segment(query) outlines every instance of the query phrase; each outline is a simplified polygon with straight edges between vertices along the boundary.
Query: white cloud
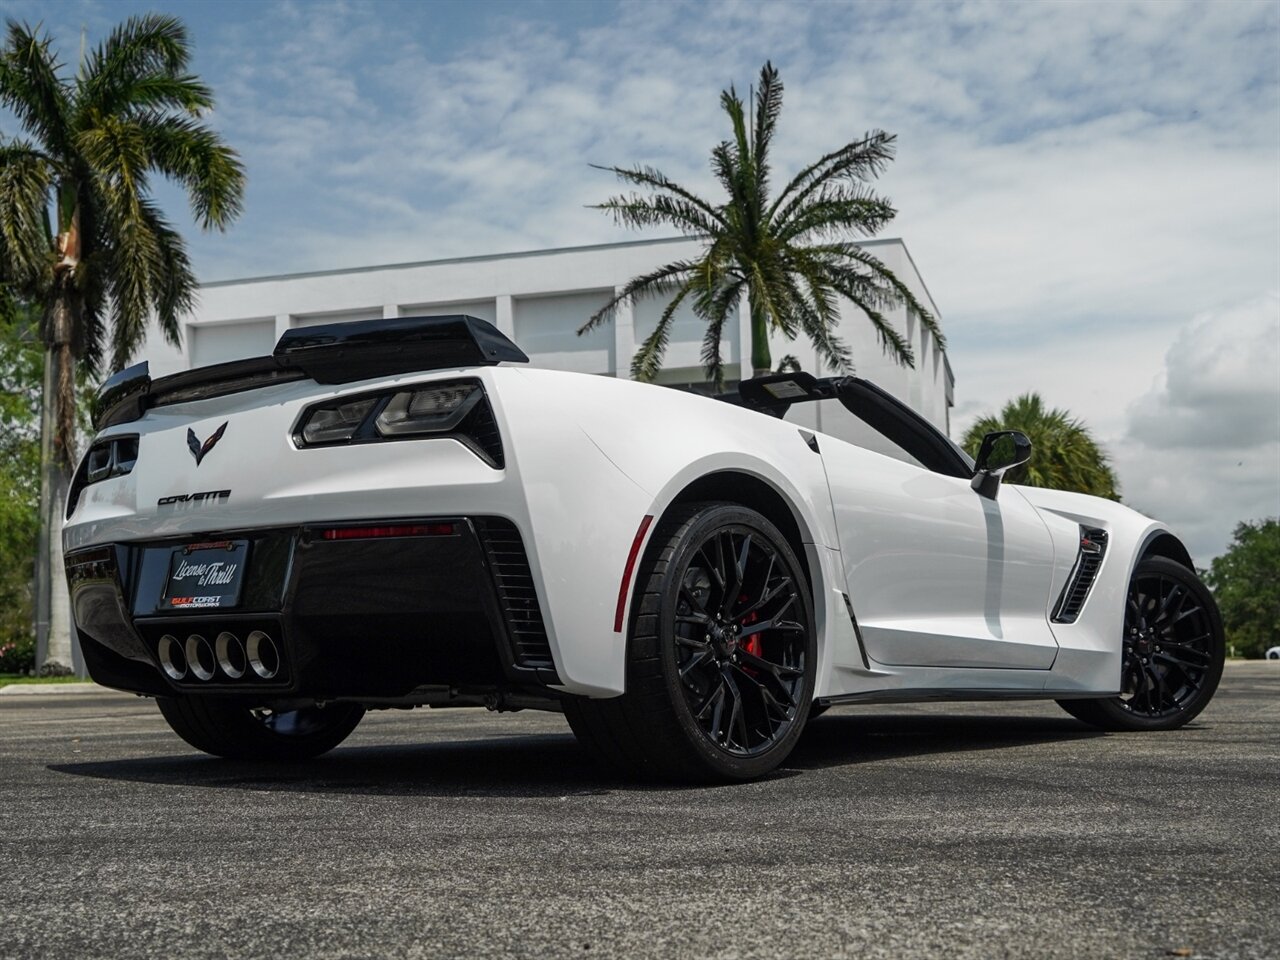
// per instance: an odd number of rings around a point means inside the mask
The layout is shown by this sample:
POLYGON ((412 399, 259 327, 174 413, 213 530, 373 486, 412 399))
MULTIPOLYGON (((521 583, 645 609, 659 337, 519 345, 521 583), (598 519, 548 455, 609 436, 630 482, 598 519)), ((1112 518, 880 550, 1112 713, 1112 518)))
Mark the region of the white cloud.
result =
POLYGON ((1280 296, 1272 294, 1223 310, 1201 315, 1184 326, 1165 356, 1164 368, 1153 387, 1130 407, 1127 437, 1113 449, 1128 503, 1167 522, 1185 537, 1192 554, 1202 564, 1223 549, 1236 522, 1280 515, 1280 296))

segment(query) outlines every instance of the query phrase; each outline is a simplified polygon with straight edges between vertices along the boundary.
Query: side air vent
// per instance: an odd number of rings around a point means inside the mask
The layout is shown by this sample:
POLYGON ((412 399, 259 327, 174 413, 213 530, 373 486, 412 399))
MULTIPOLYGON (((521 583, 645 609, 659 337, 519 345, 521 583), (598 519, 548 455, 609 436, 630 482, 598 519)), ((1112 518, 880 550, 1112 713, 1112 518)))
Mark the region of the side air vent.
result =
POLYGON ((475 521, 482 538, 508 628, 516 664, 523 667, 553 670, 554 665, 530 567, 520 534, 514 524, 503 518, 485 517, 475 521))
POLYGON ((1093 585, 1105 555, 1108 537, 1106 531, 1081 526, 1079 551, 1076 563, 1065 585, 1051 619, 1054 623, 1072 623, 1076 621, 1093 585))

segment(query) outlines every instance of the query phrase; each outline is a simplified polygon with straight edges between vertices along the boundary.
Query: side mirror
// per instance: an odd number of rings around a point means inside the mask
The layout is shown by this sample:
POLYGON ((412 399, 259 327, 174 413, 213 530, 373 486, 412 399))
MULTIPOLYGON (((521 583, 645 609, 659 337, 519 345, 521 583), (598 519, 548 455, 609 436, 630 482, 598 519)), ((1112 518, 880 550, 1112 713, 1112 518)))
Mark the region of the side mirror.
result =
POLYGON ((981 495, 990 499, 995 499, 1002 478, 1005 472, 1028 461, 1032 451, 1032 444, 1025 434, 1018 431, 999 431, 986 434, 981 445, 976 460, 975 473, 971 483, 972 488, 981 495))

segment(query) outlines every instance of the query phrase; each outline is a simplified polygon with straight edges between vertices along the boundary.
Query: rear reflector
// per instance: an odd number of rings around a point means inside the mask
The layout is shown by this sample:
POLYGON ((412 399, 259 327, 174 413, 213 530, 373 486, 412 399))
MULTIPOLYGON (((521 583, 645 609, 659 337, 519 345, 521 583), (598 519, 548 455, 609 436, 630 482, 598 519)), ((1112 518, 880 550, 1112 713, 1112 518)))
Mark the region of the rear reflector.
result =
POLYGON ((653 516, 647 515, 643 518, 632 544, 626 563, 617 601, 615 614, 614 631, 617 633, 622 631, 624 614, 631 581, 638 555, 646 534, 653 520, 653 516))
POLYGON ((455 523, 432 523, 426 524, 349 527, 325 529, 322 533, 323 540, 339 540, 430 536, 452 536, 455 532, 455 523))

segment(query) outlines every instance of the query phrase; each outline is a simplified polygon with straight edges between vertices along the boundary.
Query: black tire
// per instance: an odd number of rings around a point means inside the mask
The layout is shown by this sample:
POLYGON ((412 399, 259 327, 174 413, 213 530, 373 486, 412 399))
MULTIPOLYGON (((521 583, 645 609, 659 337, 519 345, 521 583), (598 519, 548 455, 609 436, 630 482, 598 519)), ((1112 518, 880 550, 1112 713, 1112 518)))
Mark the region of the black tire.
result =
POLYGON ((310 759, 333 749, 350 735, 364 715, 364 708, 355 704, 337 703, 276 712, 258 710, 237 702, 200 697, 169 697, 156 699, 159 709, 175 733, 192 746, 206 753, 230 759, 287 761, 310 759))
POLYGON ((1220 614, 1212 594, 1192 571, 1171 559, 1150 556, 1139 563, 1132 575, 1127 599, 1123 643, 1121 696, 1102 699, 1059 700, 1059 705, 1075 718, 1106 731, 1171 730, 1182 726, 1196 717, 1210 701, 1221 678, 1225 653, 1225 640, 1220 614))
POLYGON ((674 508, 656 527, 638 574, 628 636, 626 694, 610 699, 569 698, 564 705, 566 719, 589 753, 626 772, 654 779, 701 782, 745 780, 761 776, 781 764, 794 747, 807 719, 814 691, 817 658, 811 598, 803 567, 783 535, 763 515, 733 504, 697 503, 674 508), (725 547, 735 553, 728 583, 712 577, 716 561, 707 550, 725 560, 725 547))

